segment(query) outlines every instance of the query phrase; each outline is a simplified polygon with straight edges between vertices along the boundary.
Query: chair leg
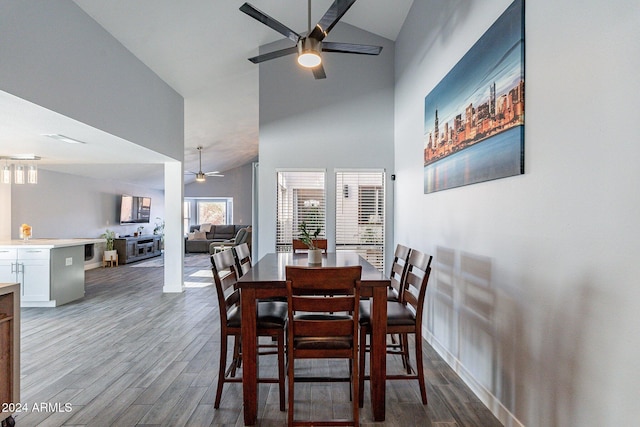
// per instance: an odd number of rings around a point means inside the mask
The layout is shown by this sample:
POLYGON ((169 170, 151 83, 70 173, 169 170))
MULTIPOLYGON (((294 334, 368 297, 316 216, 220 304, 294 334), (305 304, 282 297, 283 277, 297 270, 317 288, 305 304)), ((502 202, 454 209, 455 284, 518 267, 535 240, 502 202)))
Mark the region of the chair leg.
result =
POLYGON ((417 364, 416 368, 421 395, 423 405, 427 405, 427 399, 425 383, 423 362, 422 355, 422 340, 421 333, 418 329, 415 334, 416 366, 417 364))
POLYGON ((352 399, 353 411, 353 417, 354 427, 359 427, 359 422, 360 394, 359 365, 359 358, 358 347, 356 347, 356 341, 354 338, 354 348, 351 361, 353 365, 351 383, 351 387, 353 395, 352 399))
POLYGON ((225 372, 227 353, 227 337, 226 335, 221 338, 220 360, 219 367, 218 381, 215 401, 214 404, 214 408, 218 409, 220 404, 221 396, 225 379, 225 372))
POLYGON ((289 348, 288 350, 289 354, 288 359, 288 415, 287 413, 288 421, 288 426, 292 426, 294 419, 294 360, 292 356, 293 349, 289 348))
POLYGON ((278 383, 279 389, 280 411, 285 411, 285 370, 284 337, 284 333, 277 334, 278 356, 278 383))
POLYGON ((234 346, 232 364, 230 372, 230 377, 235 377, 237 368, 240 368, 241 360, 240 354, 241 354, 240 344, 240 340, 239 337, 234 336, 234 346))
POLYGON ((403 361, 403 365, 409 375, 412 373, 412 368, 410 362, 409 347, 408 336, 407 332, 402 334, 400 334, 401 346, 402 357, 403 361))
POLYGON ((367 332, 365 328, 360 328, 359 361, 359 374, 358 383, 359 393, 358 404, 361 409, 364 405, 364 389, 365 367, 366 339, 367 332))

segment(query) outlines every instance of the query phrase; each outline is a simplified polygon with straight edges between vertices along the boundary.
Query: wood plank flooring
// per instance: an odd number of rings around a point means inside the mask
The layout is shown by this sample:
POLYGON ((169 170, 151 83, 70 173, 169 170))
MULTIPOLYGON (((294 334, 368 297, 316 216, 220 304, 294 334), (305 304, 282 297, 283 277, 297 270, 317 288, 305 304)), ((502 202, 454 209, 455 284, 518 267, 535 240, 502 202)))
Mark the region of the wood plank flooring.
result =
MULTIPOLYGON (((162 267, 138 267, 134 264, 86 271, 86 296, 81 300, 55 308, 22 308, 21 399, 27 410, 15 415, 17 426, 243 426, 241 384, 225 385, 220 409, 213 409, 217 376, 219 341, 219 324, 216 297, 206 256, 201 259, 190 257, 185 264, 185 292, 178 294, 162 294, 163 272, 162 267)), ((425 366, 429 404, 421 405, 417 381, 387 381, 387 417, 384 423, 373 423, 367 390, 361 417, 362 426, 432 426, 437 427, 474 426, 488 427, 501 425, 442 360, 430 346, 425 345, 425 366)), ((348 384, 314 384, 302 383, 296 387, 296 416, 349 413, 348 384)), ((260 384, 259 418, 261 426, 281 426, 286 424, 286 412, 279 412, 277 384, 260 384)), ((338 375, 344 361, 320 362, 313 369, 326 369, 338 375)), ((261 374, 274 375, 275 357, 261 358, 261 374)), ((388 370, 401 368, 400 360, 389 358, 388 370)))

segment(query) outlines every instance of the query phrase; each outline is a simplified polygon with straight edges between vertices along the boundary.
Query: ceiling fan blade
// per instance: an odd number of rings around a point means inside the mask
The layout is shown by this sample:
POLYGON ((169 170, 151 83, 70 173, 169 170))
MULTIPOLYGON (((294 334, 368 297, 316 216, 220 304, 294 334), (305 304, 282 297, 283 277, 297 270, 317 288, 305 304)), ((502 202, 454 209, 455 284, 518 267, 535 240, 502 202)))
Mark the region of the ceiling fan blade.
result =
POLYGON ((335 0, 308 36, 319 41, 323 40, 329 32, 348 10, 355 2, 357 0, 335 0))
POLYGON ((244 3, 239 9, 243 12, 266 25, 288 38, 297 43, 301 36, 297 33, 275 19, 271 17, 257 9, 253 6, 248 3, 244 3))
POLYGON ((287 48, 260 55, 250 58, 248 58, 251 62, 255 64, 284 56, 295 53, 297 53, 297 47, 295 46, 293 47, 287 48))
POLYGON ((211 172, 207 172, 203 174, 207 176, 219 177, 223 177, 224 175, 219 173, 218 171, 215 171, 211 172))
POLYGON ((321 64, 316 67, 312 68, 312 71, 315 79, 325 79, 326 77, 325 71, 322 64, 321 64))
POLYGON ((356 54, 373 55, 379 55, 383 47, 379 46, 347 43, 329 42, 323 42, 322 46, 322 50, 326 52, 332 52, 349 53, 356 54))

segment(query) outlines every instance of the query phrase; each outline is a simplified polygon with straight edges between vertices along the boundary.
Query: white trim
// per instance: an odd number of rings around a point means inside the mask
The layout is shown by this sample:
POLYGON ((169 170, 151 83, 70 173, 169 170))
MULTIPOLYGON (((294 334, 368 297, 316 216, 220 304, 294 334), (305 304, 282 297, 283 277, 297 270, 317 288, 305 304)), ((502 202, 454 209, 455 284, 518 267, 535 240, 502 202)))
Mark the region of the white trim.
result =
POLYGON ((347 172, 352 172, 371 173, 386 173, 386 169, 384 168, 334 168, 334 173, 347 172))
POLYGON ((327 168, 276 168, 275 171, 276 173, 279 172, 327 172, 327 168))

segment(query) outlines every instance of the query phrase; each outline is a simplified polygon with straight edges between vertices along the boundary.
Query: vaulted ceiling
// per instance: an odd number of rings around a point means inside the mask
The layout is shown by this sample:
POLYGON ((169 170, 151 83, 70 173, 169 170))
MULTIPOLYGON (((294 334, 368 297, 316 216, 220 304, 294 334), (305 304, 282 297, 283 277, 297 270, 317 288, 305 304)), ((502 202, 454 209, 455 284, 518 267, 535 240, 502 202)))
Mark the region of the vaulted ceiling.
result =
MULTIPOLYGON (((246 59, 257 54, 260 45, 283 39, 281 35, 239 11, 243 1, 235 0, 75 0, 73 1, 185 99, 185 170, 198 171, 197 146, 203 146, 202 167, 204 171, 224 171, 247 163, 258 157, 258 67, 246 59)), ((345 15, 342 21, 395 41, 413 0, 358 0, 345 15)), ((305 33, 307 28, 307 2, 299 0, 250 0, 252 5, 300 33, 305 33)), ((65 161, 65 157, 74 157, 68 150, 73 147, 57 145, 48 169, 99 176, 101 168, 88 165, 93 159, 65 161)), ((331 4, 333 0, 313 0, 312 5, 312 23, 317 22, 331 4)), ((136 182, 154 187, 162 184, 162 169, 150 164, 149 182, 136 182)), ((276 60, 291 61, 291 67, 297 66, 291 56, 276 60)), ((18 119, 26 127, 31 118, 18 119)), ((331 74, 320 84, 331 84, 331 74)), ((48 120, 56 120, 56 115, 49 115, 48 120)), ((0 136, 9 130, 0 128, 0 136)), ((185 182, 192 180, 192 176, 185 176, 185 182)), ((120 176, 126 177, 125 168, 120 176)))

